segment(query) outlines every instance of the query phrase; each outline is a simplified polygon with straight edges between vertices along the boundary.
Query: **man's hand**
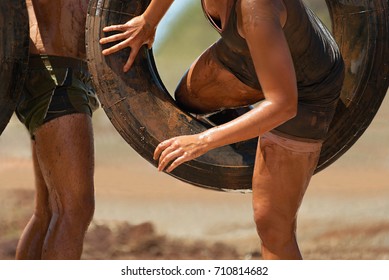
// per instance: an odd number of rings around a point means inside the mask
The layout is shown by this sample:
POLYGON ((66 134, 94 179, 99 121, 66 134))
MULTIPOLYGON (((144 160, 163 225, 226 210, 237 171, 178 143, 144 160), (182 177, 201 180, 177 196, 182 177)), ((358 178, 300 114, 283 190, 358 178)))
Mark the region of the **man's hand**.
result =
POLYGON ((118 31, 119 33, 101 39, 99 44, 103 44, 121 41, 113 46, 102 51, 102 55, 109 55, 113 53, 117 52, 127 47, 131 47, 131 51, 127 61, 123 68, 123 71, 126 72, 130 69, 140 49, 143 45, 147 45, 150 49, 154 41, 156 29, 149 25, 143 16, 142 16, 135 17, 126 23, 119 25, 114 25, 103 28, 103 31, 106 32, 118 31))

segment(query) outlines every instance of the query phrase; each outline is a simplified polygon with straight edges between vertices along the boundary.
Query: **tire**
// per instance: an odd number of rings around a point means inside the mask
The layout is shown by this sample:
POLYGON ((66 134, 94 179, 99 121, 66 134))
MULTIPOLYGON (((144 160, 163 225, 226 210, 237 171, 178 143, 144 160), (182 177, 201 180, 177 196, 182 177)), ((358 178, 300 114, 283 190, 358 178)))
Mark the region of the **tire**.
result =
POLYGON ((14 111, 22 89, 27 69, 29 50, 29 28, 28 15, 25 0, 0 0, 0 63, 1 67, 0 72, 0 136, 6 127, 14 111))
MULTIPOLYGON (((109 25, 127 22, 132 16, 142 14, 150 0, 91 0, 89 8, 87 22, 87 51, 88 63, 102 107, 118 132, 141 156, 156 167, 156 163, 152 157, 154 150, 158 143, 173 136, 198 133, 207 129, 204 125, 185 112, 179 109, 161 81, 154 61, 152 51, 144 48, 140 51, 134 64, 128 73, 122 73, 122 67, 130 53, 128 49, 107 57, 101 54, 102 48, 98 41, 103 35, 102 28, 109 25)), ((388 32, 388 7, 387 0, 366 0, 354 1, 326 0, 334 27, 333 32, 344 56, 346 64, 346 77, 339 104, 328 137, 325 141, 316 172, 324 169, 336 160, 352 146, 367 128, 378 110, 388 88, 388 59, 389 55, 388 32), (360 63, 356 65, 357 57, 360 63)), ((250 192, 256 146, 256 139, 215 149, 200 157, 178 167, 170 174, 178 179, 196 186, 217 190, 250 192)))

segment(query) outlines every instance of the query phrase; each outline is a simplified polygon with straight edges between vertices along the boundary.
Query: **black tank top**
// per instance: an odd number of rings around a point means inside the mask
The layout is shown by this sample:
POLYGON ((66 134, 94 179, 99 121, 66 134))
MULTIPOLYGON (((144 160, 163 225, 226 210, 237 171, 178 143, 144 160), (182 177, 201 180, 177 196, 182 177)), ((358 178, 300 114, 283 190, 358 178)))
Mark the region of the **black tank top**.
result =
MULTIPOLYGON (((344 67, 344 63, 337 45, 331 34, 315 14, 299 0, 288 0, 284 1, 287 11, 287 19, 283 30, 290 49, 296 73, 299 101, 309 104, 315 104, 319 106, 324 106, 331 103, 339 97, 339 93, 343 83, 344 67)), ((244 38, 239 35, 237 25, 236 4, 237 0, 235 0, 226 23, 222 30, 216 24, 206 11, 202 0, 203 11, 210 22, 221 35, 221 39, 215 43, 214 50, 221 64, 245 84, 261 91, 261 89, 250 54, 248 46, 244 38)))

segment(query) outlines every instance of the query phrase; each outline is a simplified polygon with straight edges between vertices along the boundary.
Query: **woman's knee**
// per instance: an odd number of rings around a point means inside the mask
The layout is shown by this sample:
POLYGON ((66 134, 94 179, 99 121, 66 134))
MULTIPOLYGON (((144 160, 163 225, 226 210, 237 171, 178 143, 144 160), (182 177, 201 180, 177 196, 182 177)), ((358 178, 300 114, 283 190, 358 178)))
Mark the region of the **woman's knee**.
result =
POLYGON ((263 207, 254 204, 253 207, 254 222, 255 222, 258 233, 263 232, 270 229, 274 226, 274 220, 272 220, 271 213, 270 209, 263 207))
POLYGON ((257 231, 263 243, 270 244, 281 244, 289 242, 294 237, 295 233, 295 218, 287 213, 283 213, 279 212, 271 207, 266 207, 254 205, 254 219, 256 226, 257 231))

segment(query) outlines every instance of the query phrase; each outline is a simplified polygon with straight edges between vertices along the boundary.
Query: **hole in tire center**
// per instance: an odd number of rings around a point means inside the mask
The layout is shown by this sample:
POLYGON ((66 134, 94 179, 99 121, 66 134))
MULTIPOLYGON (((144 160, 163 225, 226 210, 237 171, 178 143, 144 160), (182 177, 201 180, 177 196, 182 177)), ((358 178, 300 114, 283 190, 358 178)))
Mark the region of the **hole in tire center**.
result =
MULTIPOLYGON (((220 38, 218 33, 212 27, 204 16, 201 6, 200 0, 181 0, 179 1, 174 1, 168 12, 162 20, 158 27, 154 45, 153 52, 157 69, 163 83, 171 95, 174 95, 175 88, 183 75, 197 57, 212 44, 220 38)), ((331 30, 331 22, 329 12, 325 0, 305 0, 304 2, 315 12, 327 27, 331 30)))

